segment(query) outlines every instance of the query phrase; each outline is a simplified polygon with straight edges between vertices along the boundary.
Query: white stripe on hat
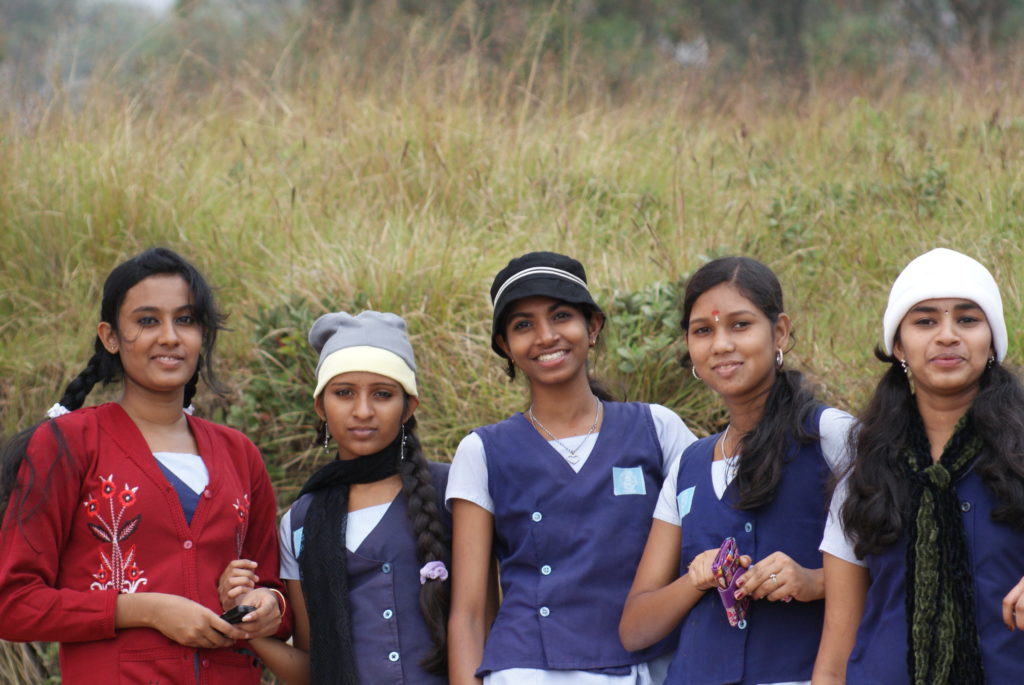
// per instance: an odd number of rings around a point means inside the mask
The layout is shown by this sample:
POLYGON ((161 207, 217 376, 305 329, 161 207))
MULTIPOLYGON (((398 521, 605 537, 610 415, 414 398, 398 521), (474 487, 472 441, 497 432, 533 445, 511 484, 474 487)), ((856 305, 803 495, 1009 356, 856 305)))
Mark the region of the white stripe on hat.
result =
POLYGON ((580 286, 589 293, 589 289, 586 282, 568 271, 552 267, 539 266, 526 269, 515 274, 505 281, 499 289, 492 302, 492 307, 496 309, 499 301, 502 295, 511 284, 526 277, 538 275, 543 275, 552 276, 568 280, 580 286))

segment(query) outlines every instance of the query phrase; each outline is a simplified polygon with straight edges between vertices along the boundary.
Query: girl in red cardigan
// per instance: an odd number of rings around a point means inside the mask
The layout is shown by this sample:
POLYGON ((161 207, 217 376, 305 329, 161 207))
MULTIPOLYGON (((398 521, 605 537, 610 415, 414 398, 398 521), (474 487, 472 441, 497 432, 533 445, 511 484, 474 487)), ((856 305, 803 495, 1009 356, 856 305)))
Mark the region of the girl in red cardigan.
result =
POLYGON ((210 381, 214 340, 222 322, 208 285, 195 268, 172 251, 154 247, 116 267, 105 282, 93 357, 49 413, 51 419, 18 435, 4 448, 0 504, 4 513, 0 545, 0 638, 15 641, 59 641, 62 683, 259 683, 260 667, 241 640, 281 632, 277 549, 274 533, 275 501, 258 449, 239 432, 192 417, 187 410, 201 372, 210 381), (221 619, 216 580, 229 562, 240 557, 258 561, 262 581, 242 601, 257 608, 236 626, 221 619), (122 380, 124 392, 118 402, 79 409, 94 384, 122 380))

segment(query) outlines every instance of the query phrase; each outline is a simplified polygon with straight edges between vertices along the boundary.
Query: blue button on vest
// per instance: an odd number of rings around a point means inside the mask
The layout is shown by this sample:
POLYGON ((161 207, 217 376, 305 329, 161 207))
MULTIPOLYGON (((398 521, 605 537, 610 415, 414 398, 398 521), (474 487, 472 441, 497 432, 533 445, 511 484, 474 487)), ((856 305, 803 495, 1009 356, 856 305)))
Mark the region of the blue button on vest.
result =
POLYGON ((672 647, 667 641, 640 652, 628 652, 621 646, 617 631, 622 608, 645 543, 662 479, 662 456, 649 406, 642 403, 605 402, 603 425, 593 450, 578 475, 521 414, 476 430, 483 442, 487 461, 489 488, 495 507, 495 548, 501 567, 503 601, 487 641, 479 675, 512 667, 547 669, 599 670, 609 673, 626 673, 631 665, 647 661, 672 647), (617 485, 613 468, 618 468, 619 490, 646 494, 614 494, 617 485))
MULTIPOLYGON (((698 553, 718 547, 727 536, 735 537, 740 554, 750 555, 755 562, 776 551, 782 551, 806 568, 822 568, 820 545, 827 513, 827 491, 830 471, 818 441, 800 446, 794 440, 773 502, 756 510, 738 510, 733 506, 738 496, 735 481, 727 488, 724 497, 719 501, 712 486, 711 465, 718 434, 693 443, 681 457, 677 491, 694 488, 690 510, 681 520, 681 574, 698 553)), ((677 650, 666 683, 692 685, 750 684, 810 680, 822 628, 824 602, 751 602, 745 628, 730 627, 718 593, 710 590, 691 610, 683 621, 677 650)), ((824 407, 818 407, 812 419, 815 432, 824 407)))

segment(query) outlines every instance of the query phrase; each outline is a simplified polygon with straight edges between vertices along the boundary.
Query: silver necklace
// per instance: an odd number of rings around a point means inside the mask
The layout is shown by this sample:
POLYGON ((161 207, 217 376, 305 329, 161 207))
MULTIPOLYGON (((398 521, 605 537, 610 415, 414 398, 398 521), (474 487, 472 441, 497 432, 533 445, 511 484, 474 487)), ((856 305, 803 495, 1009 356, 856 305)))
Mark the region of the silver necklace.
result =
POLYGON ((570 448, 546 428, 534 414, 532 403, 528 410, 528 415, 531 421, 545 433, 548 437, 559 445, 564 451, 568 453, 567 459, 574 467, 582 457, 577 456, 577 452, 581 449, 596 429, 601 415, 601 406, 600 399, 595 396, 595 417, 593 422, 589 429, 581 441, 574 449, 570 448))

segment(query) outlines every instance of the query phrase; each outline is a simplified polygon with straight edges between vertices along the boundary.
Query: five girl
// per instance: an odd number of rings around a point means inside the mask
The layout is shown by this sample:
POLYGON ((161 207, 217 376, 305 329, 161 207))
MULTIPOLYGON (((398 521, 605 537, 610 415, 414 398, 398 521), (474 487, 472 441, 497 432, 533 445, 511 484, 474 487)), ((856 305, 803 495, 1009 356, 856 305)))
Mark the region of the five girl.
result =
POLYGON ((681 635, 668 677, 671 683, 804 683, 810 678, 821 630, 824 589, 819 546, 825 522, 828 484, 840 461, 851 416, 817 404, 797 371, 784 369, 784 352, 790 340, 791 322, 784 310, 781 286, 771 270, 753 259, 732 257, 710 261, 692 276, 685 290, 682 323, 694 375, 722 397, 730 414, 726 430, 690 445, 663 485, 650 535, 622 616, 620 634, 626 647, 638 650, 666 636, 682 621, 681 635), (732 599, 752 598, 748 613, 734 628, 727 619, 711 566, 725 537, 734 537, 746 570, 732 599))
POLYGON ((694 437, 673 412, 656 405, 617 402, 588 376, 588 356, 606 321, 589 292, 584 268, 576 260, 555 253, 535 252, 514 259, 495 276, 490 293, 493 306, 492 349, 508 361, 509 377, 521 370, 529 386, 529 408, 497 424, 479 428, 462 440, 454 458, 446 496, 454 514, 453 587, 449 647, 451 683, 530 683, 645 683, 653 680, 651 661, 672 648, 667 640, 644 650, 629 651, 620 643, 615 629, 665 473, 694 437), (492 625, 493 591, 492 548, 500 566, 502 601, 492 625))
POLYGON ((721 396, 730 417, 724 432, 697 441, 676 414, 658 405, 618 402, 589 375, 589 355, 606 323, 579 262, 563 255, 536 251, 511 260, 492 282, 492 348, 529 386, 527 411, 472 432, 460 443, 451 467, 425 461, 416 435, 417 369, 402 319, 386 312, 330 313, 314 323, 308 339, 320 357, 313 397, 325 451, 335 442, 338 457, 312 476, 280 524, 280 568, 291 613, 279 588, 273 493, 257 449, 239 433, 191 416, 187 409, 201 373, 212 383, 212 351, 221 319, 204 278, 177 254, 155 247, 116 267, 105 282, 94 355, 44 423, 20 434, 4 448, 0 506, 0 639, 60 641, 63 682, 258 683, 260 659, 287 682, 552 684, 729 683, 791 685, 817 683, 993 683, 1019 680, 1024 632, 1024 387, 1002 364, 1009 344, 998 287, 985 267, 965 255, 939 248, 911 262, 893 285, 884 319, 886 371, 849 442, 853 462, 844 462, 852 416, 818 404, 783 358, 792 334, 778 280, 763 263, 738 257, 713 260, 690 278, 683 303, 683 327, 693 374, 721 396), (750 604, 734 626, 727 620, 713 563, 725 538, 734 538, 744 570, 727 600, 750 604), (80 410, 92 386, 122 380, 120 401, 80 410), (217 615, 239 604, 256 607, 236 626, 217 615), (830 480, 847 470, 826 513, 830 480), (455 519, 451 549, 445 500, 455 519), (294 647, 279 640, 289 634, 294 613, 294 647))
POLYGON ((187 414, 201 370, 209 381, 215 337, 222 324, 209 287, 195 268, 169 249, 149 249, 114 269, 105 282, 93 357, 51 412, 56 417, 22 434, 5 448, 2 498, 5 510, 0 545, 0 639, 59 641, 63 683, 259 683, 261 670, 243 639, 290 631, 281 621, 277 575, 278 555, 274 537, 275 502, 268 476, 257 449, 240 433, 187 414), (261 583, 242 592, 239 602, 257 607, 236 627, 218 617, 217 577, 231 560, 242 557, 257 561, 261 570, 261 583), (79 410, 94 384, 122 380, 123 393, 117 402, 79 410))
POLYGON ((1020 683, 1024 650, 1024 448, 1024 392, 1018 379, 1002 366, 1009 344, 999 288, 986 268, 968 256, 938 248, 913 260, 893 283, 883 321, 885 350, 875 353, 888 366, 857 428, 851 472, 835 495, 825 539, 826 623, 815 671, 815 683, 1020 683))

